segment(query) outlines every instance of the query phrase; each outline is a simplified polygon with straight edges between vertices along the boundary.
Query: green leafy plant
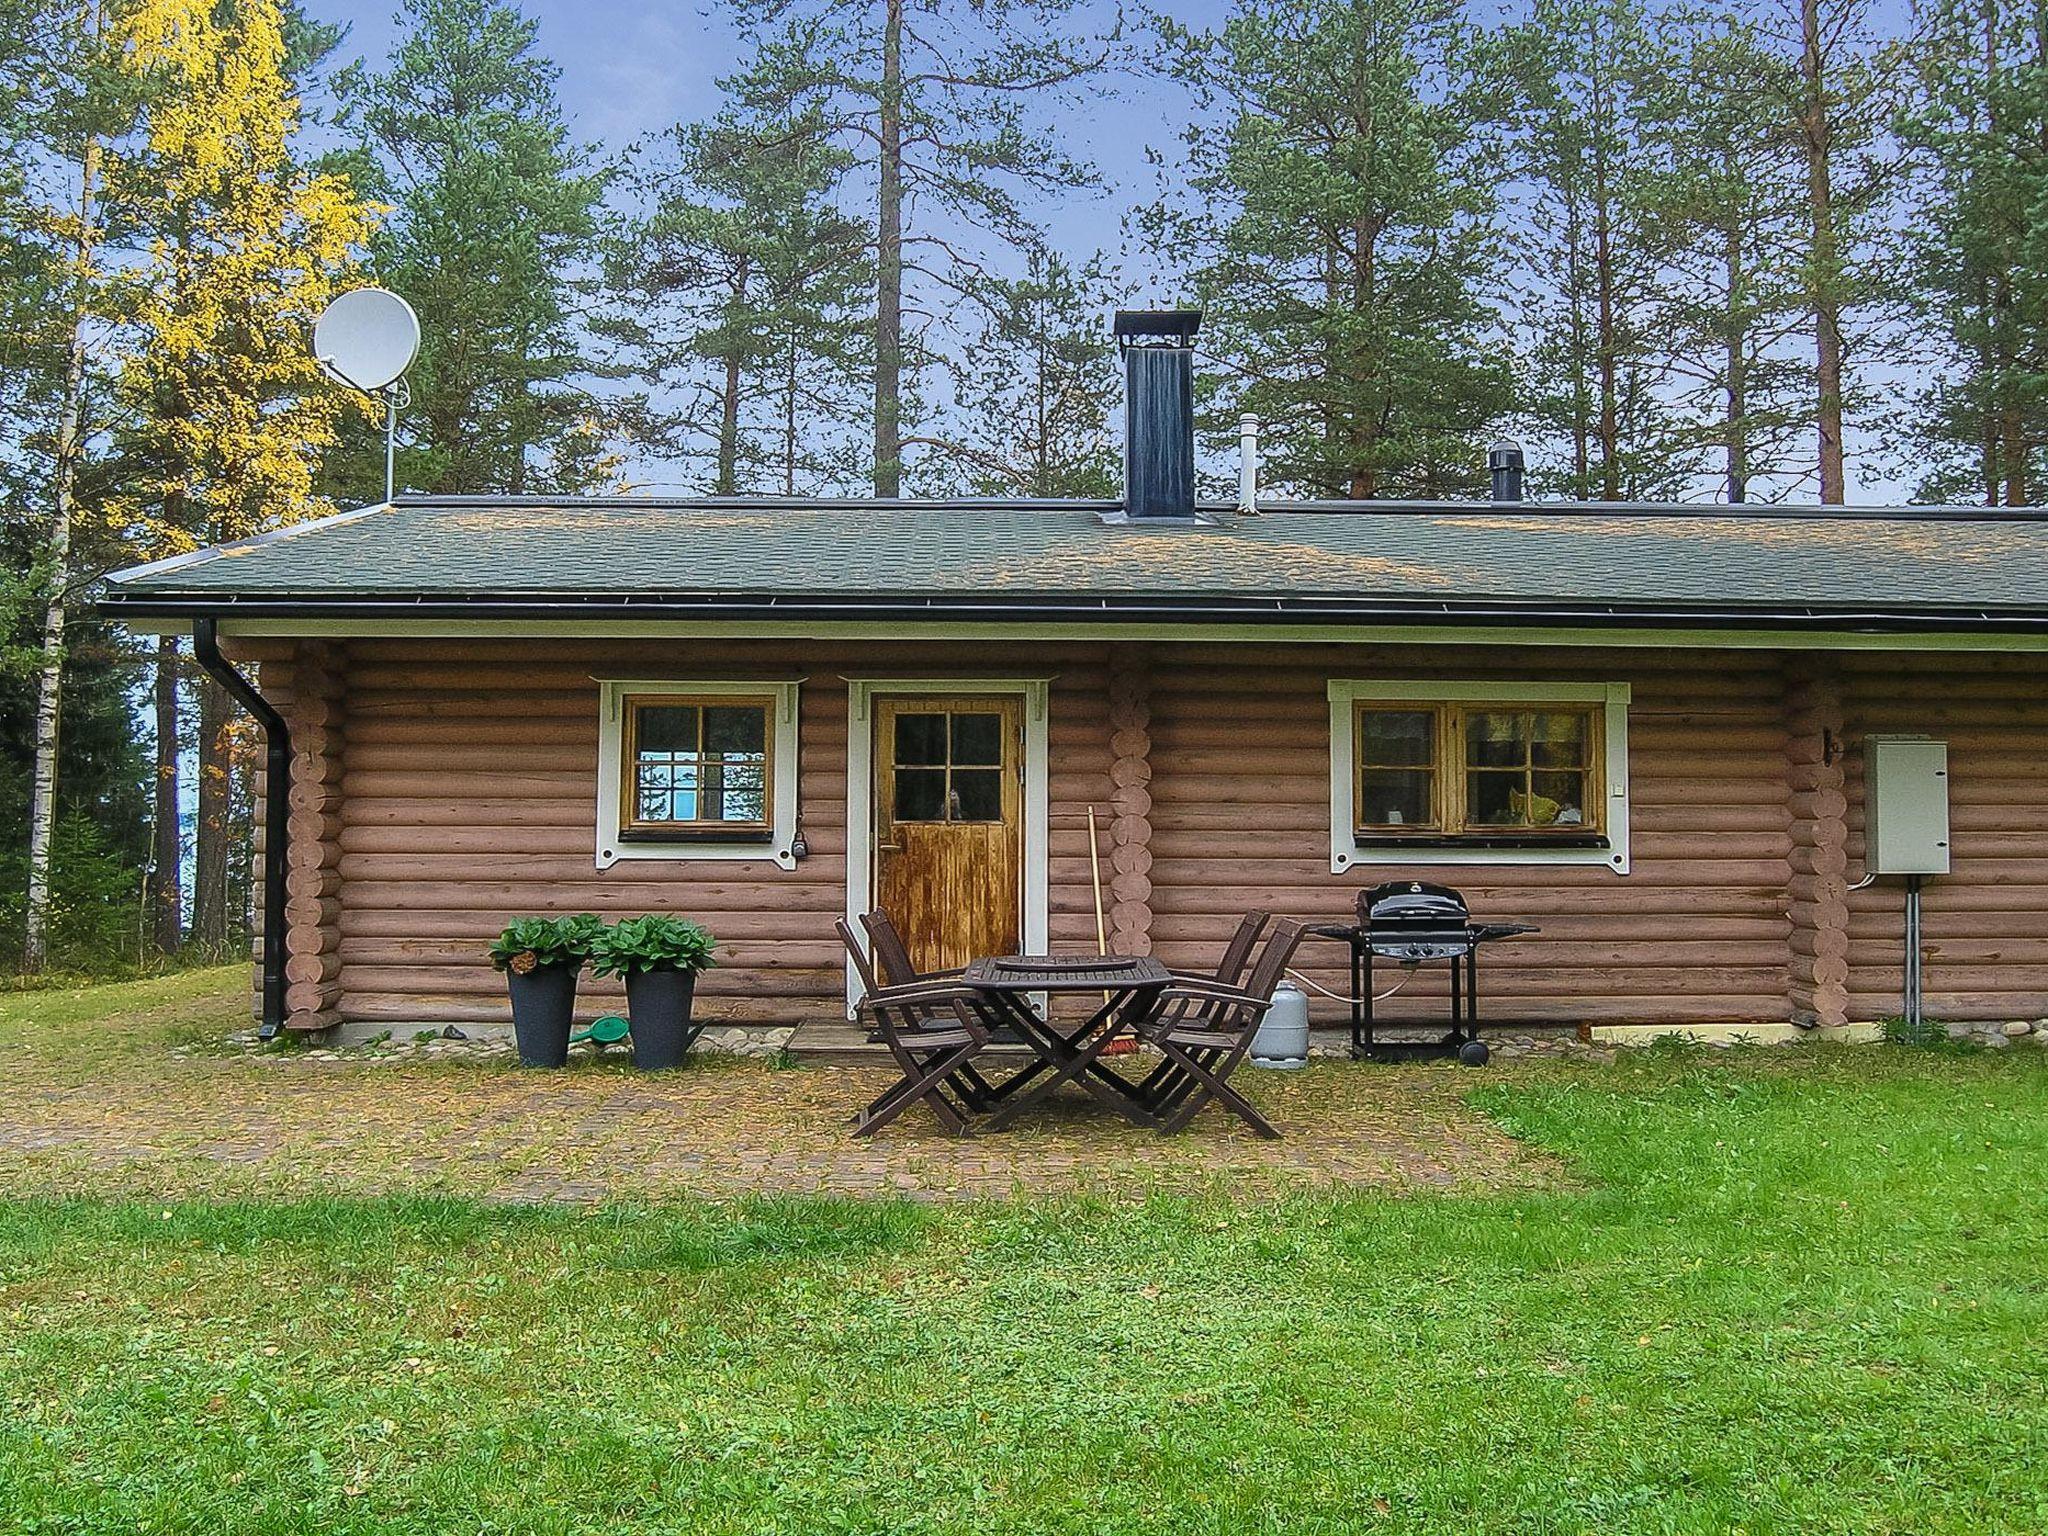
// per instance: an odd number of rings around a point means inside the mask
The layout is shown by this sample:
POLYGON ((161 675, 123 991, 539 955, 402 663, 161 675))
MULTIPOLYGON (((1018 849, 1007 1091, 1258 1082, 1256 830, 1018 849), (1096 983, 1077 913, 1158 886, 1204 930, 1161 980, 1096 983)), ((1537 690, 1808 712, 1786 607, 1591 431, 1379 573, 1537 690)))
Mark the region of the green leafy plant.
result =
POLYGON ((621 921, 600 932, 591 948, 593 970, 598 976, 611 977, 664 968, 690 972, 700 971, 713 966, 714 936, 696 923, 666 914, 650 914, 621 921))
POLYGON ((590 956, 606 925, 594 914, 584 913, 560 918, 528 917, 515 920, 500 933, 488 952, 494 968, 523 976, 543 965, 573 965, 579 969, 590 956))

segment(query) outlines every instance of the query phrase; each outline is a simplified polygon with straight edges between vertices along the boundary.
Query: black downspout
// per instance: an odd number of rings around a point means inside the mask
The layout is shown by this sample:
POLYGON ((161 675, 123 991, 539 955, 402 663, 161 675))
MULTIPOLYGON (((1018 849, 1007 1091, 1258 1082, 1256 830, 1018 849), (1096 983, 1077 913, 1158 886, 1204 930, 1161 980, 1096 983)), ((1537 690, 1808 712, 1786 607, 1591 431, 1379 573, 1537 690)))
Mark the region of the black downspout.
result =
POLYGON ((265 793, 264 906, 262 926, 262 1040, 274 1039, 285 1022, 287 868, 286 864, 292 749, 287 722, 244 675, 223 659, 217 643, 217 620, 200 616, 193 621, 194 656, 199 666, 258 720, 265 735, 265 793))

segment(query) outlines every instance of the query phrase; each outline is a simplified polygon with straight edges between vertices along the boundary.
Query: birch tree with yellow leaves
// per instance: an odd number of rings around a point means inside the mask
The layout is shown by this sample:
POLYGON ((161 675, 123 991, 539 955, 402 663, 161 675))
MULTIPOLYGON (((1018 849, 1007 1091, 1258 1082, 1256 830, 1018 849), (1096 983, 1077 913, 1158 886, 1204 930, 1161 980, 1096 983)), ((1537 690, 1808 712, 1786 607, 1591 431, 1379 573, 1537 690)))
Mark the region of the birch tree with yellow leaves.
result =
MULTIPOLYGON (((286 15, 278 0, 134 0, 121 17, 122 55, 146 94, 143 130, 109 167, 110 189, 148 245, 134 310, 137 345, 120 383, 133 420, 126 443, 138 489, 129 515, 157 557, 247 536, 329 511, 314 490, 318 462, 346 413, 366 407, 322 378, 307 341, 313 317, 349 281, 379 212, 339 173, 301 164, 292 153, 302 111, 287 71, 286 15)), ((231 706, 217 684, 199 680, 199 783, 191 940, 203 948, 224 950, 230 926, 226 903, 231 788, 231 706)), ((158 652, 159 836, 176 837, 177 654, 173 640, 158 652)), ((178 868, 174 840, 167 859, 154 859, 158 870, 178 868)))
POLYGON ((129 123, 134 105, 112 57, 107 0, 34 0, 0 11, 0 46, 10 67, 3 100, 5 169, 0 169, 0 262, 6 277, 0 320, 6 339, 0 382, 0 418, 10 439, 3 486, 9 499, 34 504, 48 497, 37 558, 23 578, 26 599, 41 607, 40 646, 36 659, 32 770, 20 968, 36 973, 47 961, 59 816, 60 722, 66 707, 70 613, 80 581, 74 566, 81 479, 92 441, 100 435, 104 384, 118 350, 108 340, 118 327, 101 184, 105 145, 129 123))

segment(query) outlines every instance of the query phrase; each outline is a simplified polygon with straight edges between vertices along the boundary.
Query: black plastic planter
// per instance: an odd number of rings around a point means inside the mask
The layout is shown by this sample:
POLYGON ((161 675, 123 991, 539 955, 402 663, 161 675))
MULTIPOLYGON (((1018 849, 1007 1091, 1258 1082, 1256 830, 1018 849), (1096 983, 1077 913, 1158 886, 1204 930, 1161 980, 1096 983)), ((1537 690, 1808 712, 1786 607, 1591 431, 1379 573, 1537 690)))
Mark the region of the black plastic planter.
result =
POLYGON ((631 1032, 632 1057, 635 1068, 643 1071, 664 1070, 680 1066, 701 1028, 692 1024, 695 973, 666 968, 633 971, 625 977, 631 1032))
POLYGON ((506 973, 518 1052, 522 1066, 560 1068, 565 1066, 580 965, 540 965, 523 975, 510 969, 506 973))

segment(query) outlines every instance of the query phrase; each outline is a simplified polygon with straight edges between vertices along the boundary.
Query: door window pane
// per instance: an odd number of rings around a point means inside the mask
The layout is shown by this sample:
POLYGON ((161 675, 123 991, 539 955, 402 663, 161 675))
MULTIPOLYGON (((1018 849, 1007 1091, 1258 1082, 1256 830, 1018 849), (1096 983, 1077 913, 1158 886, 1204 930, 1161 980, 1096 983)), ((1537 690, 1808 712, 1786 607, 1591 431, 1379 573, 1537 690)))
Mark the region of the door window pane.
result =
POLYGON ((1002 820, 1002 775, 1000 769, 954 769, 951 778, 952 786, 951 819, 955 821, 972 821, 989 822, 1002 820))
POLYGON ((1007 746, 1003 713, 977 709, 955 711, 940 709, 914 714, 897 714, 894 718, 894 763, 893 820, 903 821, 989 822, 1003 820, 1003 776, 1007 746))
POLYGON ((962 713, 951 716, 951 761, 954 766, 999 766, 1002 759, 1002 717, 996 714, 962 713))
POLYGON ((895 720, 895 762, 900 765, 943 766, 947 760, 947 715, 929 713, 925 714, 898 714, 895 720))
POLYGON ((944 769, 898 769, 895 778, 893 820, 900 822, 935 822, 944 820, 947 802, 946 773, 944 769))

